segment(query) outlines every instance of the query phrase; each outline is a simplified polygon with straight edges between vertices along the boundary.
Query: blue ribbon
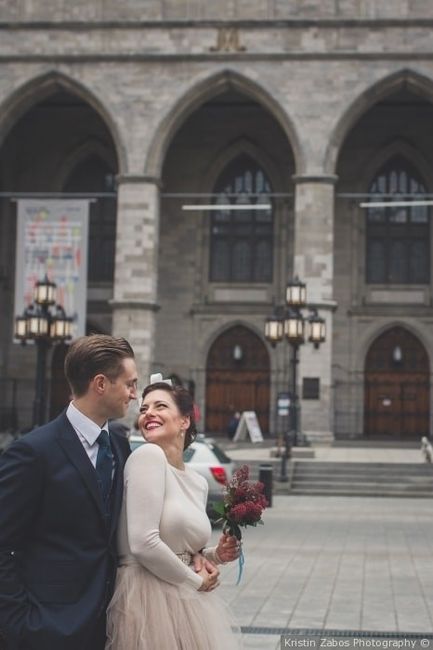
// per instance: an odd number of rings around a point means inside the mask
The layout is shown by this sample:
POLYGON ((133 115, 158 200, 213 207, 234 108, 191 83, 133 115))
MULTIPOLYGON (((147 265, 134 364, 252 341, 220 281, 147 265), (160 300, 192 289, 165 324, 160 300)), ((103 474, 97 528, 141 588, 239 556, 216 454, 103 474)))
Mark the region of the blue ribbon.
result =
POLYGON ((237 579, 236 586, 239 585, 242 576, 244 564, 245 564, 245 559, 243 551, 241 546, 240 553, 238 560, 238 575, 237 579))

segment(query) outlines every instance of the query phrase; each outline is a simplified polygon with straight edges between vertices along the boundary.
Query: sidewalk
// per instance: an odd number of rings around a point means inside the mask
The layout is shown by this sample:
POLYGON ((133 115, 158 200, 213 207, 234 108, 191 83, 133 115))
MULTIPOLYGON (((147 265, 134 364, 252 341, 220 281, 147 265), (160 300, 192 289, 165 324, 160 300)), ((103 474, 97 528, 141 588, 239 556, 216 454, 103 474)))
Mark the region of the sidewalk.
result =
MULTIPOLYGON (((420 499, 388 499, 373 497, 310 497, 274 496, 274 505, 264 513, 265 525, 247 529, 244 533, 245 569, 240 585, 236 586, 237 564, 222 568, 221 594, 244 629, 244 649, 276 650, 283 629, 329 630, 433 633, 433 522, 431 502, 420 499)), ((221 532, 215 529, 213 535, 216 540, 221 532)))
MULTIPOLYGON (((326 446, 296 447, 292 448, 292 459, 298 461, 304 461, 361 462, 408 463, 425 463, 424 459, 418 446, 391 446, 384 443, 383 446, 356 446, 352 444, 347 446, 326 446), (313 456, 302 456, 311 452, 313 456)), ((234 443, 224 439, 215 438, 215 442, 235 461, 252 462, 279 462, 281 461, 270 453, 276 452, 275 440, 267 440, 262 443, 254 444, 250 442, 234 443)))
MULTIPOLYGON (((237 566, 224 567, 220 594, 229 604, 242 628, 245 650, 277 650, 280 646, 280 634, 302 628, 310 632, 337 630, 349 632, 415 633, 432 635, 433 631, 433 522, 431 500, 370 497, 326 497, 277 495, 274 491, 273 505, 264 515, 265 526, 247 529, 244 534, 246 563, 241 584, 236 588, 237 566)), ((345 462, 424 463, 420 448, 412 446, 350 445, 346 446, 308 448, 314 457, 302 458, 305 448, 294 448, 293 453, 294 460, 345 462)), ((220 439, 216 441, 236 463, 249 463, 255 475, 261 463, 272 463, 274 467, 274 480, 278 480, 281 460, 270 453, 275 449, 273 440, 254 445, 250 442, 236 443, 220 439)), ((216 540, 219 534, 217 529, 213 534, 216 540)))

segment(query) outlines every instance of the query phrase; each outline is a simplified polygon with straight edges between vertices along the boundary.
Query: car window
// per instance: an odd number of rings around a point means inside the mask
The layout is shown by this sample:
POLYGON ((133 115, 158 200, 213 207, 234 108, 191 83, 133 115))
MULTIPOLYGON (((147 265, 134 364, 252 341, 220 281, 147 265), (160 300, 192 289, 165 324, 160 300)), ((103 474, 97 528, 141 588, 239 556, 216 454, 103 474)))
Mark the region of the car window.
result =
POLYGON ((195 449, 190 446, 188 448, 184 450, 183 455, 184 462, 190 462, 195 453, 195 449))
POLYGON ((231 463, 231 459, 226 455, 222 449, 215 444, 212 443, 208 443, 211 449, 217 458, 220 463, 225 464, 231 463))
POLYGON ((200 443, 194 442, 189 449, 193 450, 193 453, 190 459, 194 463, 205 463, 216 462, 215 458, 212 452, 206 444, 202 444, 200 443))
POLYGON ((131 450, 132 451, 133 451, 144 444, 145 441, 142 439, 130 439, 129 442, 131 450))

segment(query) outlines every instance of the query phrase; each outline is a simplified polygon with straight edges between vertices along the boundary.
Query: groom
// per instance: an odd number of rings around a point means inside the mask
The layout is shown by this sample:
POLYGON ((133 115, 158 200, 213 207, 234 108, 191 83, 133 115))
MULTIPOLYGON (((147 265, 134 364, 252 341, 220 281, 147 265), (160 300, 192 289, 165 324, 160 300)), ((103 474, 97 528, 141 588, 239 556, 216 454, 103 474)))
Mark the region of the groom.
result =
POLYGON ((51 422, 33 431, 11 445, 0 459, 0 645, 10 650, 103 650, 105 642, 105 611, 112 593, 116 567, 115 534, 122 497, 123 468, 129 452, 127 438, 109 429, 108 419, 124 417, 130 401, 137 398, 137 374, 133 350, 125 339, 102 335, 91 335, 73 341, 65 361, 65 372, 74 398, 67 410, 51 422))

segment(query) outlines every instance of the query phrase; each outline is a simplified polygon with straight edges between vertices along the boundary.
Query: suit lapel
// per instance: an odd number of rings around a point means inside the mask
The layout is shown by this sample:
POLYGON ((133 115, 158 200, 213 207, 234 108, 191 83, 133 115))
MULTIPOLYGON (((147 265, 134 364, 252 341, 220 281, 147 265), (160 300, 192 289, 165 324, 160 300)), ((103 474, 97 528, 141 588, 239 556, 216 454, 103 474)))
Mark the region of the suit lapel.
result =
POLYGON ((97 507, 102 519, 103 519, 103 506, 101 493, 98 487, 96 472, 81 443, 74 429, 64 413, 59 416, 58 441, 71 463, 75 466, 88 490, 97 507))

